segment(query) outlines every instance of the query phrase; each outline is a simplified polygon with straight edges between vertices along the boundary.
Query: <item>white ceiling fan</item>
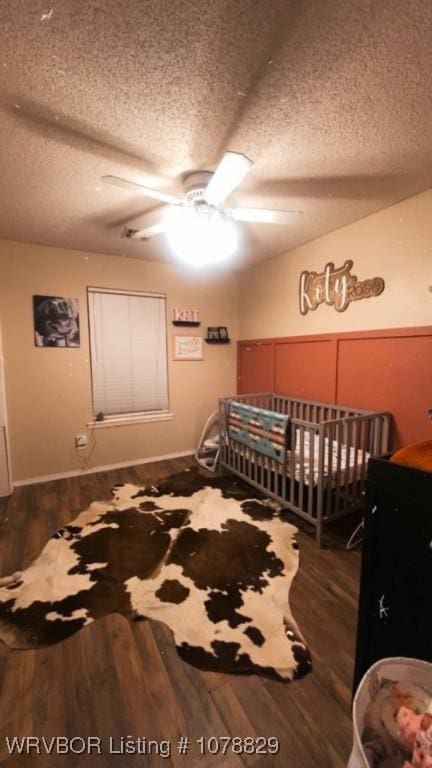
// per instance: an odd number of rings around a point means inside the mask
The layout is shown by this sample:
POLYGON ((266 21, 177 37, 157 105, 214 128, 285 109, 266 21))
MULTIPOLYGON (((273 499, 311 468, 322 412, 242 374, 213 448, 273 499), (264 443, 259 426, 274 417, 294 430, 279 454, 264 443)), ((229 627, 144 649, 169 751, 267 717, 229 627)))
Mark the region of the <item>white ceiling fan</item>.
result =
POLYGON ((187 176, 184 181, 185 193, 183 198, 163 192, 111 175, 101 177, 105 182, 159 201, 165 205, 158 211, 149 213, 149 224, 137 230, 129 229, 129 238, 137 240, 146 240, 164 232, 168 233, 173 220, 178 223, 184 221, 188 227, 193 217, 194 221, 217 221, 218 225, 231 223, 235 221, 269 224, 290 224, 303 214, 299 210, 273 210, 261 208, 229 207, 224 205, 231 194, 241 183, 254 163, 243 154, 229 151, 225 154, 214 173, 206 172, 195 172, 187 176))

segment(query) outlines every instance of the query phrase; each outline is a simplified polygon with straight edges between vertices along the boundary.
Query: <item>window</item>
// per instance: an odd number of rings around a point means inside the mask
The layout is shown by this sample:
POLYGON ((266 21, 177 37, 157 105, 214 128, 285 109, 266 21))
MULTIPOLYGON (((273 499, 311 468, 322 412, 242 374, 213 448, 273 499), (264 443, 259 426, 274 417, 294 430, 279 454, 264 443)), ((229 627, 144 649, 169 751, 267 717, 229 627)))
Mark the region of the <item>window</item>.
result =
POLYGON ((95 420, 123 421, 167 412, 168 404, 167 377, 166 318, 165 299, 164 295, 88 288, 93 400, 93 409, 95 420))

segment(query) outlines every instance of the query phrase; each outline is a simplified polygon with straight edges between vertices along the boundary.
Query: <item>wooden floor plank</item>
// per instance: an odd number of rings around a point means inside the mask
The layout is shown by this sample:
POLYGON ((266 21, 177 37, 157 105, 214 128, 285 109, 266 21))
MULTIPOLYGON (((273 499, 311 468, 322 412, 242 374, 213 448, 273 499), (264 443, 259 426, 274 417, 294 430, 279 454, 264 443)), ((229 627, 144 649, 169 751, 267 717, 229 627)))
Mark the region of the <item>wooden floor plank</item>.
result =
MULTIPOLYGON (((249 737, 255 740, 257 735, 256 730, 250 721, 230 683, 230 676, 225 676, 226 682, 215 687, 212 691, 211 696, 217 707, 221 717, 229 731, 231 733, 242 739, 249 737)), ((242 759, 244 765, 257 767, 262 760, 261 756, 254 754, 243 754, 242 759)), ((223 679, 223 675, 218 676, 223 679)))
POLYGON ((291 715, 294 721, 303 721, 306 729, 309 733, 313 730, 315 740, 320 746, 322 752, 328 751, 331 758, 331 765, 346 766, 346 756, 350 750, 352 738, 351 733, 351 719, 333 698, 330 691, 322 685, 317 675, 313 674, 306 677, 299 686, 295 686, 295 695, 289 698, 280 686, 270 686, 270 694, 282 713, 286 711, 287 701, 291 704, 291 715))
MULTIPOLYGON (((196 741, 202 737, 206 739, 216 736, 228 736, 232 735, 225 725, 212 699, 209 695, 199 670, 187 664, 179 664, 178 656, 173 641, 171 632, 163 625, 156 622, 151 622, 151 628, 165 665, 169 677, 176 694, 178 706, 183 716, 185 728, 184 735, 190 737, 194 747, 191 751, 190 760, 195 759, 197 765, 210 766, 218 765, 218 755, 200 755, 196 741)), ((241 760, 234 757, 226 758, 226 765, 235 768, 242 766, 241 760)), ((189 765, 195 765, 192 761, 189 765)))
MULTIPOLYGON (((269 764, 277 768, 284 768, 288 765, 298 768, 314 768, 318 765, 328 768, 327 754, 319 755, 320 764, 316 762, 313 747, 313 741, 309 739, 303 739, 298 735, 303 732, 302 724, 296 720, 289 720, 274 702, 268 689, 261 678, 251 676, 245 680, 233 676, 231 684, 244 711, 254 728, 258 737, 275 737, 279 744, 279 751, 277 755, 268 758, 269 764)), ((295 696, 294 687, 273 681, 272 686, 282 686, 284 696, 295 696)))
MULTIPOLYGON (((25 653, 15 650, 9 652, 2 673, 0 696, 1 729, 2 735, 24 737, 33 733, 34 717, 33 688, 35 657, 35 650, 25 653)), ((0 760, 4 761, 7 756, 5 741, 2 737, 0 743, 0 760)))

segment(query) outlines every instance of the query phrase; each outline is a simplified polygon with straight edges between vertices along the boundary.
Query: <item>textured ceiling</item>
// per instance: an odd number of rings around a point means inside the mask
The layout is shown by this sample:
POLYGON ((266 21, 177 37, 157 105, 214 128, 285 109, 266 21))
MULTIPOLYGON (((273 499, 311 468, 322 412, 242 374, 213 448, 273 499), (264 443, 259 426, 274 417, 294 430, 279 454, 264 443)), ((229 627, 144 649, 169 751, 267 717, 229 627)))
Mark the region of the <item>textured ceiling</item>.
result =
POLYGON ((119 239, 124 225, 139 227, 139 215, 155 207, 155 202, 101 183, 101 176, 113 174, 170 192, 182 192, 182 177, 194 169, 214 169, 226 149, 243 152, 256 162, 234 200, 241 205, 302 209, 305 216, 292 225, 240 225, 242 247, 232 265, 241 267, 289 249, 431 186, 432 64, 432 3, 426 0, 179 0, 0 0, 0 236, 16 240, 158 260, 173 259, 164 235, 145 243, 119 239))

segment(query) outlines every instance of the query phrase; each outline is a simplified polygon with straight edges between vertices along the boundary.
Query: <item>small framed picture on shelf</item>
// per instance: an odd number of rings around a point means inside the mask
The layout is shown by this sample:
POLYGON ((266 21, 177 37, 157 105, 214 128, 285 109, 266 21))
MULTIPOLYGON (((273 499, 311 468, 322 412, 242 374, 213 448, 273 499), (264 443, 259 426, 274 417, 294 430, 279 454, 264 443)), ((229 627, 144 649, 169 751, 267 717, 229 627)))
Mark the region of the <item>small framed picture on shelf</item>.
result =
POLYGON ((219 334, 220 328, 218 327, 208 327, 207 330, 207 339, 212 340, 217 340, 221 339, 219 334))
POLYGON ((219 338, 221 341, 225 341, 228 340, 228 331, 227 327, 221 327, 218 327, 218 332, 219 338))

